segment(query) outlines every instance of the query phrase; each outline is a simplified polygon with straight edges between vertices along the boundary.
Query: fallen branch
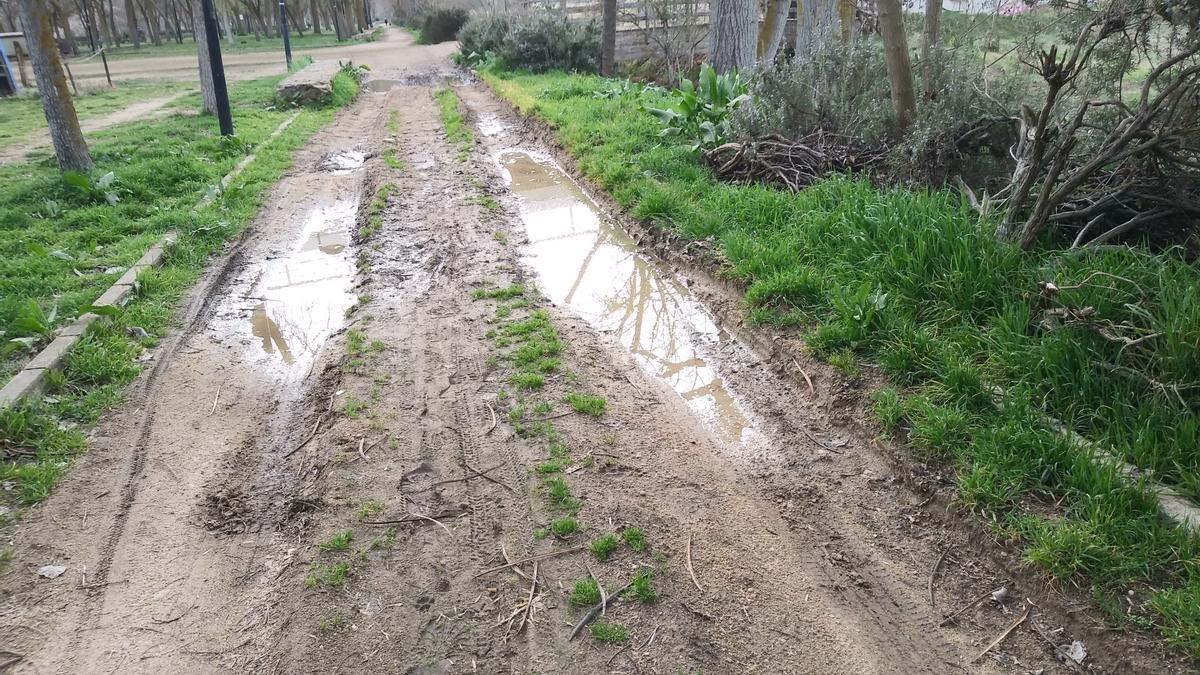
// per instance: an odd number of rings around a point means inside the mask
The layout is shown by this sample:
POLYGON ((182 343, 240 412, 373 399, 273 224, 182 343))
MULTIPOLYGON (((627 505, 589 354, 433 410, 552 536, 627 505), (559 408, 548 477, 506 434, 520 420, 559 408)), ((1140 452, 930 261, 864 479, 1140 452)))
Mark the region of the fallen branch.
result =
POLYGON ((577 552, 586 548, 585 544, 578 546, 528 557, 502 565, 484 570, 471 577, 476 578, 491 573, 504 570, 514 566, 530 562, 539 561, 570 553, 577 552))
POLYGON ((949 553, 954 548, 951 546, 946 548, 938 559, 930 574, 928 582, 928 599, 931 607, 937 607, 934 598, 934 581, 938 571, 943 562, 949 553))
POLYGON ((815 395, 815 389, 811 379, 807 373, 795 358, 792 361, 803 377, 809 389, 810 395, 815 395))
POLYGON ((531 580, 530 590, 526 603, 525 612, 522 617, 522 619, 515 632, 514 635, 519 635, 522 631, 527 623, 531 620, 532 608, 538 581, 538 570, 539 568, 538 561, 534 561, 533 566, 533 576, 531 580))
MULTIPOLYGON (((600 604, 598 603, 588 610, 574 626, 569 637, 569 641, 574 639, 582 629, 594 620, 602 612, 606 609, 606 602, 603 598, 600 604)), ((622 593, 633 585, 634 580, 631 580, 623 586, 609 597, 619 597, 622 593)))
POLYGON ((435 519, 452 518, 456 518, 468 512, 467 508, 462 510, 451 511, 440 513, 433 516, 427 516, 419 514, 411 514, 403 518, 375 521, 368 521, 364 520, 359 522, 368 525, 383 525, 398 524, 422 521, 433 522, 445 528, 446 527, 435 519))
POLYGON ((686 549, 686 567, 692 581, 696 588, 701 591, 703 590, 697 579, 696 575, 693 568, 691 551, 692 549, 692 534, 690 531, 688 534, 686 549))
POLYGON ((1005 640, 1014 630, 1028 619, 1030 613, 1031 605, 1026 604, 1025 610, 1022 615, 1003 632, 990 643, 976 656, 971 660, 974 662, 979 660, 995 647, 1005 640))

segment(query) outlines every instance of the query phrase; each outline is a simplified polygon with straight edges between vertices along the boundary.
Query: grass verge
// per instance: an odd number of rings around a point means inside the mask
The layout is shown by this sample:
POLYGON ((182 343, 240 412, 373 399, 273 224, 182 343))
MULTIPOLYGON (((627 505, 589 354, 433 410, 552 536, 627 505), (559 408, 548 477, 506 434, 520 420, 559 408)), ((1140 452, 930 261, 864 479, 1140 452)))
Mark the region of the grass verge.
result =
MULTIPOLYGON (((51 374, 46 398, 0 412, 0 481, 13 481, 15 490, 3 493, 26 505, 45 499, 73 456, 86 447, 81 429, 95 422, 103 411, 121 400, 124 385, 142 369, 137 356, 169 331, 177 303, 223 243, 244 228, 259 210, 267 190, 291 164, 293 152, 332 117, 332 110, 306 110, 268 146, 262 143, 293 111, 276 109, 272 100, 278 77, 233 84, 230 89, 237 138, 220 138, 213 117, 179 115, 124 125, 94 134, 91 146, 97 177, 111 170, 116 178, 108 187, 120 199, 114 203, 92 190, 83 190, 64 179, 47 153, 26 165, 0 167, 0 320, 8 338, 27 336, 43 342, 49 332, 86 310, 92 301, 167 230, 178 229, 180 236, 160 267, 142 274, 133 301, 111 319, 94 326, 71 352, 61 373, 51 374), (250 151, 257 157, 211 204, 194 211, 195 203, 250 151)), ((29 357, 17 351, 0 363, 0 377, 6 378, 29 357)), ((180 100, 183 107, 199 108, 198 95, 180 100)))
MULTIPOLYGON (((141 81, 120 81, 117 86, 82 90, 73 100, 79 120, 84 121, 116 112, 138 102, 184 92, 191 88, 183 83, 168 81, 145 82, 141 81)), ((47 129, 40 98, 29 89, 23 95, 7 98, 0 98, 0 145, 20 143, 30 134, 47 129)))
POLYGON ((444 130, 450 143, 458 147, 457 159, 461 162, 465 162, 474 144, 474 137, 470 128, 463 119, 459 105, 459 98, 452 88, 447 87, 439 90, 434 94, 444 130))
POLYGON ((998 244, 968 206, 949 192, 876 191, 868 182, 834 177, 795 195, 764 187, 720 184, 687 149, 662 142, 659 123, 640 109, 668 103, 654 94, 595 97, 606 82, 595 76, 481 72, 489 86, 524 112, 548 123, 582 170, 635 216, 689 239, 714 241, 726 262, 721 272, 747 284, 746 302, 753 320, 803 332, 810 348, 854 378, 858 359, 874 363, 898 386, 875 394, 879 418, 908 439, 918 455, 956 468, 963 503, 986 517, 997 537, 1025 548, 1025 558, 1061 580, 1091 588, 1116 623, 1155 623, 1174 644, 1200 656, 1200 616, 1186 608, 1200 605, 1200 541, 1161 522, 1154 496, 1123 479, 1113 464, 1065 440, 1043 423, 1047 414, 1195 498, 1200 492, 1200 272, 1177 252, 1154 255, 1132 250, 1074 256, 1046 249, 1028 254, 998 244), (1133 604, 1107 601, 1133 591, 1133 604), (1086 321, 1069 318, 1086 307, 1086 321), (993 387, 1004 391, 998 404, 993 387))

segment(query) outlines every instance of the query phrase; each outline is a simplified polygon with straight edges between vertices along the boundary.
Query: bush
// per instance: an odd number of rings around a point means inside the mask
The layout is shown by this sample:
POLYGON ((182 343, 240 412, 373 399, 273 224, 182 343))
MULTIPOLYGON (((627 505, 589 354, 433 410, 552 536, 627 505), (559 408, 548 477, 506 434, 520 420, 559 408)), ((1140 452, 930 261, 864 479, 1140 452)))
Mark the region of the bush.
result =
POLYGON ((649 112, 667 125, 662 134, 666 136, 675 136, 690 144, 692 150, 722 144, 729 134, 731 125, 730 118, 734 110, 748 98, 746 85, 735 72, 718 75, 709 64, 704 63, 696 84, 684 77, 679 88, 674 91, 677 109, 647 108, 649 112))
POLYGON ((424 14, 420 27, 422 44, 435 44, 443 42, 456 40, 460 30, 467 21, 469 15, 466 9, 459 8, 437 9, 424 14))
MULTIPOLYGON (((807 59, 783 62, 755 73, 750 85, 751 101, 733 113, 734 135, 743 138, 758 138, 775 134, 796 140, 818 131, 845 137, 850 145, 856 142, 890 149, 886 169, 892 179, 902 182, 940 183, 954 174, 964 174, 969 183, 972 176, 1002 176, 1008 174, 1006 151, 1014 140, 1013 111, 1018 109, 1014 77, 992 82, 987 96, 979 90, 979 64, 968 61, 965 53, 945 52, 939 55, 934 68, 939 85, 930 99, 919 97, 915 119, 903 134, 896 123, 882 50, 875 41, 859 40, 846 47, 836 45, 807 59)), ((922 92, 922 82, 915 81, 915 91, 922 92)))
POLYGON ((474 13, 459 32, 461 60, 474 64, 493 57, 504 67, 514 69, 527 69, 534 72, 557 70, 592 72, 598 71, 599 31, 595 22, 573 22, 563 16, 546 14, 490 13, 474 13))

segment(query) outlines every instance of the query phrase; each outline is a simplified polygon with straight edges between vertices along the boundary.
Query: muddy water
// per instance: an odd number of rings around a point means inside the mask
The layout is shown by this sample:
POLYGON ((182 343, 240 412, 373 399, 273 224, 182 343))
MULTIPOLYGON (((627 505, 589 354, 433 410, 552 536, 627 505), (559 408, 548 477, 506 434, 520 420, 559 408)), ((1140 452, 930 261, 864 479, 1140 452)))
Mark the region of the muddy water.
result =
POLYGON ((287 250, 251 268, 220 308, 211 328, 214 332, 234 336, 245 346, 249 360, 288 379, 303 377, 314 362, 320 348, 333 332, 343 325, 345 312, 356 300, 350 291, 354 268, 349 241, 357 213, 358 199, 356 195, 313 208, 306 217, 295 243, 287 250))
POLYGON ((617 337, 646 371, 668 383, 716 436, 729 443, 747 443, 761 438, 749 416, 721 378, 712 355, 720 342, 731 340, 682 284, 638 253, 634 240, 603 217, 595 203, 550 160, 522 150, 502 151, 496 156, 514 193, 519 197, 529 243, 523 253, 523 261, 535 271, 540 289, 554 302, 564 304, 592 325, 617 337))

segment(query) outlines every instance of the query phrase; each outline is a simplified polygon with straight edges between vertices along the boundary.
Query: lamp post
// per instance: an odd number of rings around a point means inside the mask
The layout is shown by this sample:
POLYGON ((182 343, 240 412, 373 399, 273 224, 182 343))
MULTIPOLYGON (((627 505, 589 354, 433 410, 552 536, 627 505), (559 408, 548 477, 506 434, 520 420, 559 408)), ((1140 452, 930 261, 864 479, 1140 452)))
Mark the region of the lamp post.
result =
POLYGON ((278 4, 279 8, 281 32, 283 39, 287 67, 290 72, 292 62, 292 57, 288 27, 288 23, 286 11, 285 0, 279 0, 278 4))
POLYGON ((223 65, 215 10, 213 0, 202 0, 202 11, 212 79, 213 91, 215 98, 221 136, 232 136, 234 132, 223 65))

